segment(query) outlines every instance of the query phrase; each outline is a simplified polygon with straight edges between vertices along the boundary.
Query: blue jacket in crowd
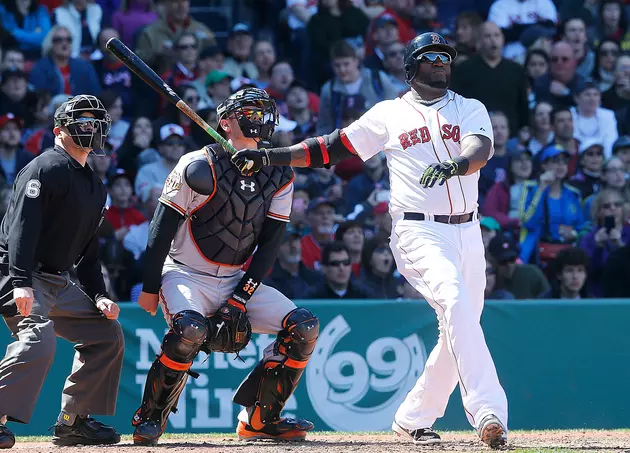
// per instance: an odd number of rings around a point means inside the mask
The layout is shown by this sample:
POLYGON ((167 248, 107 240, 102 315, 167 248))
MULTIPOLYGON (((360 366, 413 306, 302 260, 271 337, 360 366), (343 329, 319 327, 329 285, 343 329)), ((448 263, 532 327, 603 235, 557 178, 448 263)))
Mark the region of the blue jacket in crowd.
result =
MULTIPOLYGON (((29 81, 35 88, 48 91, 54 96, 64 92, 64 81, 61 73, 51 57, 44 57, 37 62, 29 73, 29 81)), ((69 62, 70 72, 70 83, 71 95, 86 94, 99 95, 101 91, 101 87, 96 73, 91 63, 83 60, 70 58, 69 62)))
POLYGON ((0 16, 3 28, 14 37, 22 51, 36 51, 40 50, 44 38, 51 29, 51 21, 46 7, 39 5, 34 12, 29 14, 25 17, 23 27, 19 26, 14 14, 7 11, 4 7, 0 5, 0 16))

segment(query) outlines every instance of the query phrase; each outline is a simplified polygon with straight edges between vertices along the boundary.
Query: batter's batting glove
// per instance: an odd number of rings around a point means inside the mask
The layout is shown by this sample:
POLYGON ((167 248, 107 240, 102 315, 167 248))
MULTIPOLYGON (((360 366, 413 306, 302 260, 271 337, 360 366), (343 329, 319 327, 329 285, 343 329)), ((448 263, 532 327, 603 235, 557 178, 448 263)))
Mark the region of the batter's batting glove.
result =
POLYGON ((231 162, 238 168, 242 175, 248 176, 261 170, 264 166, 268 166, 270 161, 268 153, 264 148, 262 149, 245 149, 239 151, 231 157, 231 162))
POLYGON ((420 180, 420 185, 425 188, 430 188, 434 186, 436 182, 441 186, 449 179, 459 173, 459 164, 453 160, 448 160, 443 162, 429 165, 423 174, 420 180))

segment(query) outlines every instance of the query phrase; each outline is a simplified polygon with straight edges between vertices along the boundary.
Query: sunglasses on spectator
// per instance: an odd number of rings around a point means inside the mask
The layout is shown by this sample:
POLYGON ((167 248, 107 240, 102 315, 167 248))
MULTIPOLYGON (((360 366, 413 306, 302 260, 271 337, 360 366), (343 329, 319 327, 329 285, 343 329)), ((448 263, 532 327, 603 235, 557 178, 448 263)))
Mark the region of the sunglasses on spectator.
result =
POLYGON ((614 49, 602 49, 599 53, 603 56, 617 56, 619 55, 619 51, 614 49))
POLYGON ((567 56, 560 56, 562 57, 557 56, 553 56, 551 59, 552 62, 567 62, 571 60, 571 58, 567 56))
POLYGON ((623 204, 625 204, 621 201, 614 201, 616 202, 612 202, 602 203, 601 205, 602 209, 610 209, 614 207, 619 208, 623 207, 623 204))
POLYGON ((438 59, 442 64, 446 65, 450 64, 452 60, 450 55, 445 53, 433 52, 427 52, 419 55, 418 61, 423 62, 428 62, 434 64, 438 59))
POLYGON ((72 42, 72 38, 69 36, 62 37, 58 36, 54 37, 53 36, 52 42, 55 43, 68 42, 68 43, 72 42))
POLYGON ((350 259, 345 259, 347 260, 332 260, 327 263, 326 262, 326 266, 335 267, 337 267, 341 265, 345 266, 349 266, 351 263, 350 259))
POLYGON ((177 46, 179 50, 180 49, 182 50, 191 49, 196 49, 196 44, 181 44, 177 46))

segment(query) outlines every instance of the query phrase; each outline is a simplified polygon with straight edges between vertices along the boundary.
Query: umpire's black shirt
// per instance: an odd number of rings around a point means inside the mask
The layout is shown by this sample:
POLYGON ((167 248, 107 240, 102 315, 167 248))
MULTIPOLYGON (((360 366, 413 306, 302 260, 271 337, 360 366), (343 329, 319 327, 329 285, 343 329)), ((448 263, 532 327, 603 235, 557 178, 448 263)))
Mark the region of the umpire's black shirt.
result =
POLYGON ((32 287, 32 274, 35 269, 54 273, 68 270, 78 262, 77 275, 87 294, 94 299, 106 295, 105 287, 98 257, 98 243, 95 233, 104 214, 107 193, 106 189, 98 177, 87 164, 83 167, 60 147, 56 146, 34 159, 19 172, 14 183, 10 205, 0 227, 0 260, 5 263, 8 256, 8 270, 13 287, 32 287))

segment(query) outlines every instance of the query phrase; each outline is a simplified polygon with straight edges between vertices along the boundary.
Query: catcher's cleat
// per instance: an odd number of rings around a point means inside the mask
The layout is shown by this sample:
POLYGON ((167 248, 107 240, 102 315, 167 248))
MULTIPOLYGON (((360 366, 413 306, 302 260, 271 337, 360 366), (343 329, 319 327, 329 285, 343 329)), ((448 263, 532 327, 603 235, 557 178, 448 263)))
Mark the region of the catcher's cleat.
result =
POLYGON ((254 429, 251 425, 239 420, 236 430, 236 432, 240 440, 251 441, 268 439, 286 441, 301 441, 305 440, 306 432, 314 428, 314 424, 304 419, 283 418, 276 422, 264 425, 262 429, 258 430, 254 429))
POLYGON ((158 441, 165 429, 158 422, 151 420, 145 420, 135 426, 135 429, 133 435, 133 441, 134 445, 139 445, 154 446, 158 444, 158 441))
POLYGON ((404 428, 394 421, 392 425, 392 430, 399 436, 412 440, 414 444, 419 444, 423 445, 436 444, 441 442, 441 437, 431 428, 425 428, 421 429, 409 430, 404 428))
POLYGON ((0 449, 7 449, 12 448, 15 443, 15 436, 4 424, 0 422, 0 449))
POLYGON ((53 426, 54 432, 52 439, 53 444, 61 446, 88 445, 96 445, 115 444, 120 442, 120 434, 112 427, 104 424, 90 417, 84 418, 76 417, 74 424, 70 426, 59 422, 53 426))
POLYGON ((507 433, 505 428, 503 425, 495 415, 488 415, 480 422, 478 432, 481 440, 493 449, 498 449, 505 446, 507 443, 507 433))

